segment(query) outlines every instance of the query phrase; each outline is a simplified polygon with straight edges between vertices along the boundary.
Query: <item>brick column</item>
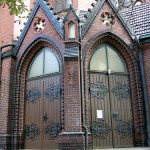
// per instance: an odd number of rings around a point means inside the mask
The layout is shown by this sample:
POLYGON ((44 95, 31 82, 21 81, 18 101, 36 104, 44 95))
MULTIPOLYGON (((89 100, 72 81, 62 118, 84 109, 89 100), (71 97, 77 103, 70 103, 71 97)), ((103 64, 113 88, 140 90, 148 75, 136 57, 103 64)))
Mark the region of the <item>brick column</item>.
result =
POLYGON ((79 48, 77 47, 68 47, 65 49, 64 68, 64 132, 60 135, 59 142, 59 148, 63 150, 70 150, 75 149, 77 150, 84 149, 84 134, 82 131, 81 111, 81 98, 80 79, 80 67, 79 52, 79 48))
POLYGON ((11 103, 13 98, 12 94, 13 90, 12 87, 13 81, 11 76, 13 76, 12 70, 13 60, 14 62, 13 58, 9 58, 11 57, 5 59, 4 58, 2 62, 1 75, 0 93, 0 149, 9 149, 11 146, 11 120, 10 122, 11 115, 10 110, 11 112, 11 103))

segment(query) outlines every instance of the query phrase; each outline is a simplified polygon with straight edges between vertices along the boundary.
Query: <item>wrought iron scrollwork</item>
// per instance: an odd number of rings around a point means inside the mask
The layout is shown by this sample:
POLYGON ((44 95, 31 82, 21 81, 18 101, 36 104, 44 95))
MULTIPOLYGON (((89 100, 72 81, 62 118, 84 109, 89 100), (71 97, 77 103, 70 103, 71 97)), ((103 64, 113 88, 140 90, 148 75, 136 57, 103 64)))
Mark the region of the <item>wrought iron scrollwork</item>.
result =
POLYGON ((128 99, 130 95, 130 89, 128 84, 126 84, 116 83, 116 87, 115 85, 112 89, 112 93, 116 96, 118 100, 121 100, 128 99))
POLYGON ((41 131, 40 132, 40 128, 37 127, 37 125, 32 123, 31 125, 25 125, 25 132, 26 138, 28 138, 32 140, 36 140, 34 139, 39 135, 41 131))
POLYGON ((106 96, 108 92, 108 90, 102 82, 96 84, 95 83, 91 83, 90 88, 91 95, 92 97, 96 97, 100 99, 104 99, 105 95, 106 96))
POLYGON ((58 123, 53 122, 49 122, 49 123, 44 129, 44 133, 48 136, 49 140, 51 140, 55 139, 58 135, 61 129, 61 125, 57 122, 58 123))
POLYGON ((36 86, 35 88, 34 88, 31 90, 27 90, 26 93, 26 102, 29 102, 34 103, 40 98, 42 94, 41 93, 36 86))
POLYGON ((124 138, 129 137, 133 135, 133 133, 132 128, 133 130, 131 121, 118 120, 117 123, 116 127, 113 129, 117 131, 116 132, 121 136, 119 137, 124 138))
POLYGON ((91 128, 92 136, 93 134, 94 138, 99 137, 101 139, 106 139, 106 136, 110 133, 111 129, 111 127, 107 124, 106 123, 104 120, 101 120, 97 122, 95 121, 93 121, 91 128))
POLYGON ((51 102, 55 100, 59 99, 60 95, 60 85, 49 85, 48 89, 44 92, 46 93, 44 93, 47 98, 48 98, 49 102, 51 102))

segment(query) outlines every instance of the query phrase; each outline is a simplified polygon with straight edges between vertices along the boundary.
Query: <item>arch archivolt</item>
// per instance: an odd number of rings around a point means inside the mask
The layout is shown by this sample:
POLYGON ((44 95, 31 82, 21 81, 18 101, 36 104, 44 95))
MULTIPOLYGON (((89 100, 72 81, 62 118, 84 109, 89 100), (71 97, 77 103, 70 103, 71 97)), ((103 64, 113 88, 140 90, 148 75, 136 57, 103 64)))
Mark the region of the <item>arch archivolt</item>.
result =
MULTIPOLYGON (((88 127, 89 125, 89 120, 88 118, 89 114, 88 109, 89 111, 88 99, 89 101, 89 84, 88 67, 91 55, 92 55, 93 50, 97 47, 102 44, 108 44, 115 48, 120 54, 124 60, 127 66, 128 71, 129 75, 130 88, 131 94, 131 102, 133 119, 134 127, 135 128, 138 130, 140 129, 138 128, 144 128, 144 124, 142 127, 139 123, 139 120, 142 120, 142 124, 144 121, 143 113, 144 111, 140 104, 143 103, 142 90, 139 91, 139 87, 141 90, 141 86, 142 86, 139 81, 141 81, 140 75, 140 71, 138 65, 138 61, 137 57, 134 52, 136 50, 130 48, 125 42, 115 35, 111 33, 105 33, 100 35, 96 35, 94 36, 86 43, 88 44, 84 46, 82 50, 83 57, 84 79, 84 93, 86 118, 86 123, 88 127), (138 113, 141 112, 141 114, 138 113)), ((138 136, 135 136, 135 142, 137 137, 138 140, 138 136)))
MULTIPOLYGON (((18 72, 17 71, 16 84, 17 82, 16 91, 16 97, 18 105, 16 106, 16 110, 18 110, 18 112, 19 116, 16 116, 18 121, 18 129, 19 135, 24 136, 24 132, 25 114, 25 96, 26 80, 28 69, 30 64, 32 60, 35 56, 43 47, 47 47, 51 48, 51 49, 57 56, 60 66, 60 71, 61 87, 60 87, 62 90, 60 91, 63 91, 63 78, 63 74, 62 73, 64 69, 63 64, 63 59, 62 52, 61 48, 59 49, 53 44, 49 41, 40 39, 37 43, 37 41, 32 43, 32 44, 28 49, 27 48, 19 61, 17 68, 18 72)), ((63 92, 61 92, 61 103, 63 103, 63 92)), ((61 118, 62 126, 63 124, 63 118, 61 118)), ((60 115, 63 116, 63 114, 60 115)), ((63 109, 62 107, 61 110, 63 109)), ((63 112, 62 110, 61 113, 63 112)), ((22 142, 24 142, 23 140, 22 142)))

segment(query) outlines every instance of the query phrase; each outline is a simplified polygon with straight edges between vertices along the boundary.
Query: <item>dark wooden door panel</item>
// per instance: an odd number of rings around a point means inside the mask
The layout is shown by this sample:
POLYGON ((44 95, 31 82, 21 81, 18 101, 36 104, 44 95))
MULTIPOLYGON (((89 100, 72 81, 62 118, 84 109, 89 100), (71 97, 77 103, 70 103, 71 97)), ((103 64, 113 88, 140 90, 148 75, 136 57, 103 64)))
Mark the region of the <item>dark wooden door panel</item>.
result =
POLYGON ((26 94, 25 111, 25 134, 26 138, 25 143, 25 148, 28 148, 29 145, 32 145, 33 148, 38 148, 39 144, 40 143, 41 143, 42 136, 41 131, 43 127, 43 125, 40 118, 42 117, 42 113, 43 109, 42 107, 43 99, 43 81, 41 78, 40 80, 28 81, 26 87, 26 94))
POLYGON ((133 138, 132 127, 133 129, 132 120, 132 114, 131 105, 130 94, 130 90, 128 76, 124 75, 110 75, 109 77, 110 93, 111 111, 112 118, 113 134, 113 141, 114 147, 126 147, 133 146, 133 138))
POLYGON ((43 116, 47 116, 47 118, 45 121, 43 118, 43 126, 44 130, 43 135, 43 143, 42 147, 45 148, 49 148, 49 146, 52 148, 58 148, 58 142, 57 144, 58 135, 61 129, 60 118, 60 77, 59 75, 57 76, 52 76, 44 79, 44 86, 43 111, 43 116))
POLYGON ((58 135, 61 129, 60 118, 60 94, 61 96, 60 89, 60 75, 58 74, 59 75, 50 76, 39 79, 31 80, 27 81, 26 86, 26 94, 25 115, 25 131, 26 135, 25 142, 25 148, 44 149, 58 149, 58 144, 57 139, 58 141, 58 135))
POLYGON ((91 119, 91 130, 93 138, 93 146, 94 148, 99 147, 99 144, 102 147, 112 147, 112 139, 111 124, 110 109, 109 94, 108 83, 108 79, 106 75, 102 74, 90 74, 90 91, 91 97, 90 95, 91 111, 92 112, 91 119))
POLYGON ((120 74, 111 75, 100 73, 89 73, 89 85, 90 97, 89 101, 90 105, 90 115, 91 129, 93 140, 93 148, 114 147, 128 147, 133 146, 133 136, 132 129, 133 131, 132 118, 131 102, 130 95, 130 89, 129 84, 128 75, 118 75, 120 74), (98 112, 103 114, 101 114, 101 118, 98 118, 98 112))

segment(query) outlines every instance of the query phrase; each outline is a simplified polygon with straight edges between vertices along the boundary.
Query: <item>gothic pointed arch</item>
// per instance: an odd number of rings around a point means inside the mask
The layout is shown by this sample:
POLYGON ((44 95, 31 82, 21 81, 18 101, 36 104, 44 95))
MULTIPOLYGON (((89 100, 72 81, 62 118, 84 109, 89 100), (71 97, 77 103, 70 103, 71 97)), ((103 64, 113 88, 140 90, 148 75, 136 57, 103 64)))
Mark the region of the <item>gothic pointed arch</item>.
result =
POLYGON ((63 122, 62 113, 61 103, 63 103, 63 97, 62 93, 63 89, 63 57, 61 47, 59 47, 57 43, 48 39, 40 37, 30 43, 26 48, 27 48, 22 55, 18 61, 17 70, 18 70, 16 78, 16 91, 20 91, 16 94, 16 98, 18 105, 15 106, 15 111, 19 112, 19 116, 15 116, 16 121, 18 128, 14 129, 20 134, 22 141, 18 141, 18 145, 25 145, 25 147, 30 148, 39 147, 43 148, 43 145, 39 145, 40 142, 34 143, 34 141, 44 140, 43 141, 47 146, 52 143, 46 141, 48 140, 54 143, 53 148, 58 148, 57 137, 59 133, 63 127, 63 122), (40 71, 40 64, 41 66, 41 72, 38 74, 35 73, 36 69, 40 71), (57 68, 53 68, 52 69, 53 65, 57 65, 57 68), (31 134, 31 128, 35 129, 31 134), (49 114, 54 114, 54 118, 49 114), (42 126, 40 122, 44 123, 42 126), (50 112, 50 110, 53 111, 53 113, 50 112), (37 118, 40 118, 39 122, 37 118), (54 134, 48 134, 52 132, 54 134), (57 113, 54 112, 56 109, 57 113), (34 147, 29 147, 32 145, 34 147), (50 64, 53 62, 54 64, 50 64), (41 115, 38 113, 42 113, 41 115))
MULTIPOLYGON (((130 115, 134 118, 130 121, 134 124, 134 129, 140 129, 138 128, 144 129, 144 123, 144 119, 142 119, 144 110, 143 109, 140 105, 141 102, 143 105, 142 89, 141 91, 137 90, 142 87, 141 83, 139 81, 141 80, 137 57, 135 53, 134 54, 134 49, 131 49, 124 41, 114 34, 109 32, 105 33, 98 33, 91 38, 83 48, 82 50, 83 58, 84 86, 85 104, 86 118, 90 118, 89 119, 89 120, 87 119, 86 122, 91 130, 93 129, 93 133, 95 133, 96 134, 91 136, 97 136, 98 133, 104 133, 105 135, 101 135, 101 138, 107 139, 107 137, 105 137, 110 131, 112 127, 108 126, 109 125, 105 122, 101 122, 101 125, 107 130, 103 131, 94 131, 95 128, 100 129, 95 119, 91 127, 91 121, 90 119, 92 117, 91 112, 92 111, 90 107, 91 107, 92 103, 93 102, 99 99, 108 99, 108 94, 113 97, 109 98, 112 100, 115 96, 112 94, 114 91, 112 86, 111 88, 112 82, 116 88, 117 90, 116 82, 121 89, 122 86, 128 90, 127 94, 130 90, 130 99, 131 107, 130 107, 132 111, 130 115), (99 59, 101 62, 106 55, 106 65, 109 61, 108 54, 108 49, 110 48, 120 57, 127 70, 123 73, 118 73, 118 71, 117 71, 113 73, 111 71, 109 72, 108 64, 107 67, 108 69, 99 71, 94 68, 94 70, 90 70, 90 63, 95 51, 99 53, 99 59), (143 125, 139 124, 139 120, 142 120, 143 124, 143 125), (124 80, 122 77, 118 77, 122 74, 122 75, 124 74, 124 80), (123 84, 124 83, 123 85, 119 84, 120 80, 123 84), (105 84, 104 86, 102 83, 103 81, 105 84), (128 88, 125 86, 129 85, 129 87, 128 88), (113 75, 117 75, 114 78, 113 75), (99 83, 101 85, 95 85, 99 83), (139 115, 139 111, 142 113, 139 115), (89 101, 91 98, 92 102, 89 101), (105 56, 101 56, 103 55, 103 52, 105 56), (119 80, 116 78, 120 78, 119 80), (95 90, 95 93, 91 93, 94 92, 95 90), (99 89, 102 88, 101 90, 99 89), (139 119, 134 119, 137 118, 139 119)), ((103 108, 94 108, 94 111, 95 115, 102 117, 99 121, 104 120, 103 117, 104 113, 103 108)), ((133 137, 135 141, 135 145, 140 142, 137 133, 134 133, 133 137)), ((119 119, 118 114, 113 113, 116 111, 111 112, 111 114, 115 117, 113 118, 118 117, 119 119)), ((94 106, 100 106, 105 104, 98 104, 99 100, 94 106)), ((102 145, 106 142, 103 142, 98 144, 102 145)), ((108 109, 112 110, 111 106, 109 106, 108 109)), ((95 57, 92 61, 94 62, 96 60, 95 57)), ((134 144, 132 142, 132 144, 130 146, 134 144)), ((102 63, 101 68, 103 65, 102 63)), ((116 98, 117 100, 117 95, 116 98)))

